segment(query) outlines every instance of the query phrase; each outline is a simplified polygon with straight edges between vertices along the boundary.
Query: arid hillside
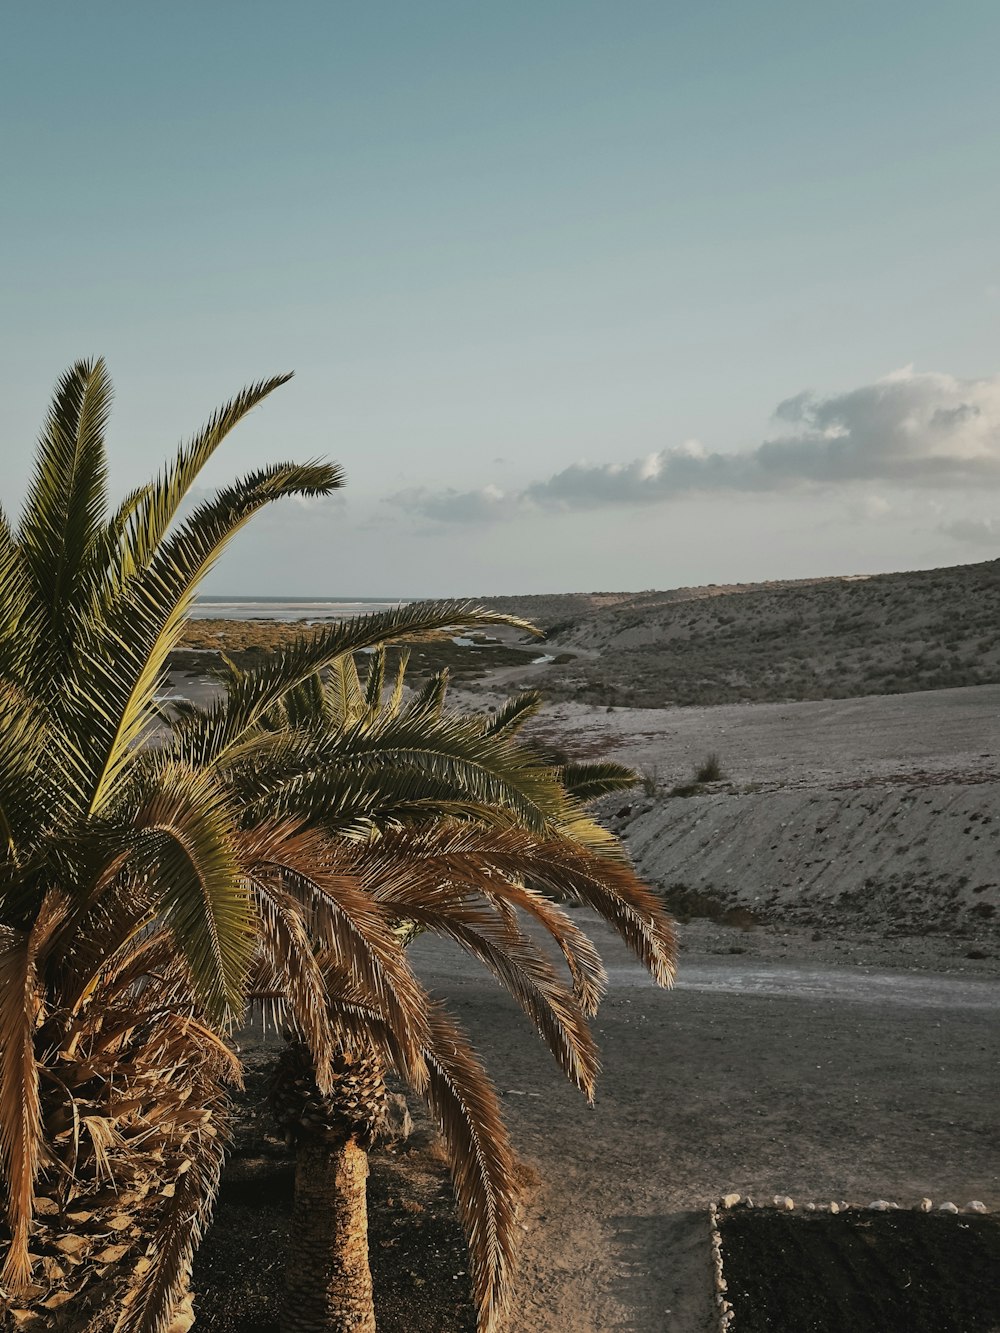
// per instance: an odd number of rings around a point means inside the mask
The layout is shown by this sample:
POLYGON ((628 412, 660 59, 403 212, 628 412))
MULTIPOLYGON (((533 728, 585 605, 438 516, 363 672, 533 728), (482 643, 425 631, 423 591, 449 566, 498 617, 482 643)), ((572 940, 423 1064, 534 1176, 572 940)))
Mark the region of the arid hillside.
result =
MULTIPOLYGON (((886 575, 708 587, 633 594, 602 593, 544 597, 484 597, 487 604, 534 619, 547 633, 546 651, 554 660, 524 673, 523 684, 542 685, 547 696, 600 705, 657 706, 840 698, 950 688, 1000 681, 1000 560, 978 564, 886 575)), ((521 684, 512 671, 505 684, 521 684)))

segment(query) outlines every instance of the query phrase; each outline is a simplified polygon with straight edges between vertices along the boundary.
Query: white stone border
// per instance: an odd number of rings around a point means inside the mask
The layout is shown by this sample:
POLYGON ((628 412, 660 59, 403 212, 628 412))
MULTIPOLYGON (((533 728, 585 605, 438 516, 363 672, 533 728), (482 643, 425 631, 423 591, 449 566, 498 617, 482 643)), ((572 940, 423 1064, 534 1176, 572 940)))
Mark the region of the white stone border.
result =
MULTIPOLYGON (((710 1233, 713 1267, 715 1300, 718 1316, 719 1333, 734 1333, 735 1310, 728 1298, 728 1285, 725 1277, 721 1235, 719 1228, 719 1214, 736 1209, 749 1210, 761 1208, 784 1211, 794 1211, 798 1207, 790 1196, 775 1195, 769 1204, 756 1204, 750 1197, 730 1192, 709 1206, 710 1233)), ((809 1202, 802 1206, 802 1211, 809 1213, 879 1212, 900 1210, 904 1207, 897 1202, 877 1199, 866 1205, 857 1205, 845 1201, 822 1203, 809 1202)), ((949 1201, 936 1205, 928 1198, 924 1198, 907 1210, 927 1213, 935 1211, 951 1214, 987 1214, 990 1210, 980 1200, 971 1200, 962 1208, 949 1201)))

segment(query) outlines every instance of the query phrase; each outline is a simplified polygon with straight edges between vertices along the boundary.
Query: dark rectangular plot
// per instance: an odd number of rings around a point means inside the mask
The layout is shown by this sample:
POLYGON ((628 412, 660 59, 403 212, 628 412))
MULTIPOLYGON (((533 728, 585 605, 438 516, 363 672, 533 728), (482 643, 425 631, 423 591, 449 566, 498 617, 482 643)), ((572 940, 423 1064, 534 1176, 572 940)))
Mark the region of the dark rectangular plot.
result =
POLYGON ((719 1214, 723 1269, 734 1314, 731 1333, 993 1333, 1000 1325, 1000 1222, 991 1216, 900 1211, 798 1214, 768 1209, 738 1209, 719 1214))

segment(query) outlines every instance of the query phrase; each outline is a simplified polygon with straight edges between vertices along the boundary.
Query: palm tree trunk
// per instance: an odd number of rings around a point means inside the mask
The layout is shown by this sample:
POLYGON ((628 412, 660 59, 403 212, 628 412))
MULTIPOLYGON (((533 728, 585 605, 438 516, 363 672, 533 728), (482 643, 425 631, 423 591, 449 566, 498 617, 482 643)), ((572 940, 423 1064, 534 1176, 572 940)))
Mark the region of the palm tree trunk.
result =
POLYGON ((367 1153, 353 1136, 333 1139, 305 1134, 298 1144, 293 1223, 293 1249, 287 1269, 285 1302, 281 1326, 283 1333, 376 1333, 371 1274, 369 1264, 366 1183, 369 1172, 367 1153))

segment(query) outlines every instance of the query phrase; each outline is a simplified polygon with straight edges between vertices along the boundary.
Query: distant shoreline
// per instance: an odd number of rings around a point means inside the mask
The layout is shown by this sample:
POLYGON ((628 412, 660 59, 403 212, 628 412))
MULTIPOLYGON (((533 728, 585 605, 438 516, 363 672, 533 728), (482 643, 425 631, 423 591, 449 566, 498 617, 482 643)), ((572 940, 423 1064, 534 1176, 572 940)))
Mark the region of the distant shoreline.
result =
POLYGON ((189 618, 195 620, 251 620, 258 619, 284 621, 339 619, 407 604, 414 599, 404 598, 278 598, 274 597, 218 598, 201 597, 197 599, 189 614, 189 618))

